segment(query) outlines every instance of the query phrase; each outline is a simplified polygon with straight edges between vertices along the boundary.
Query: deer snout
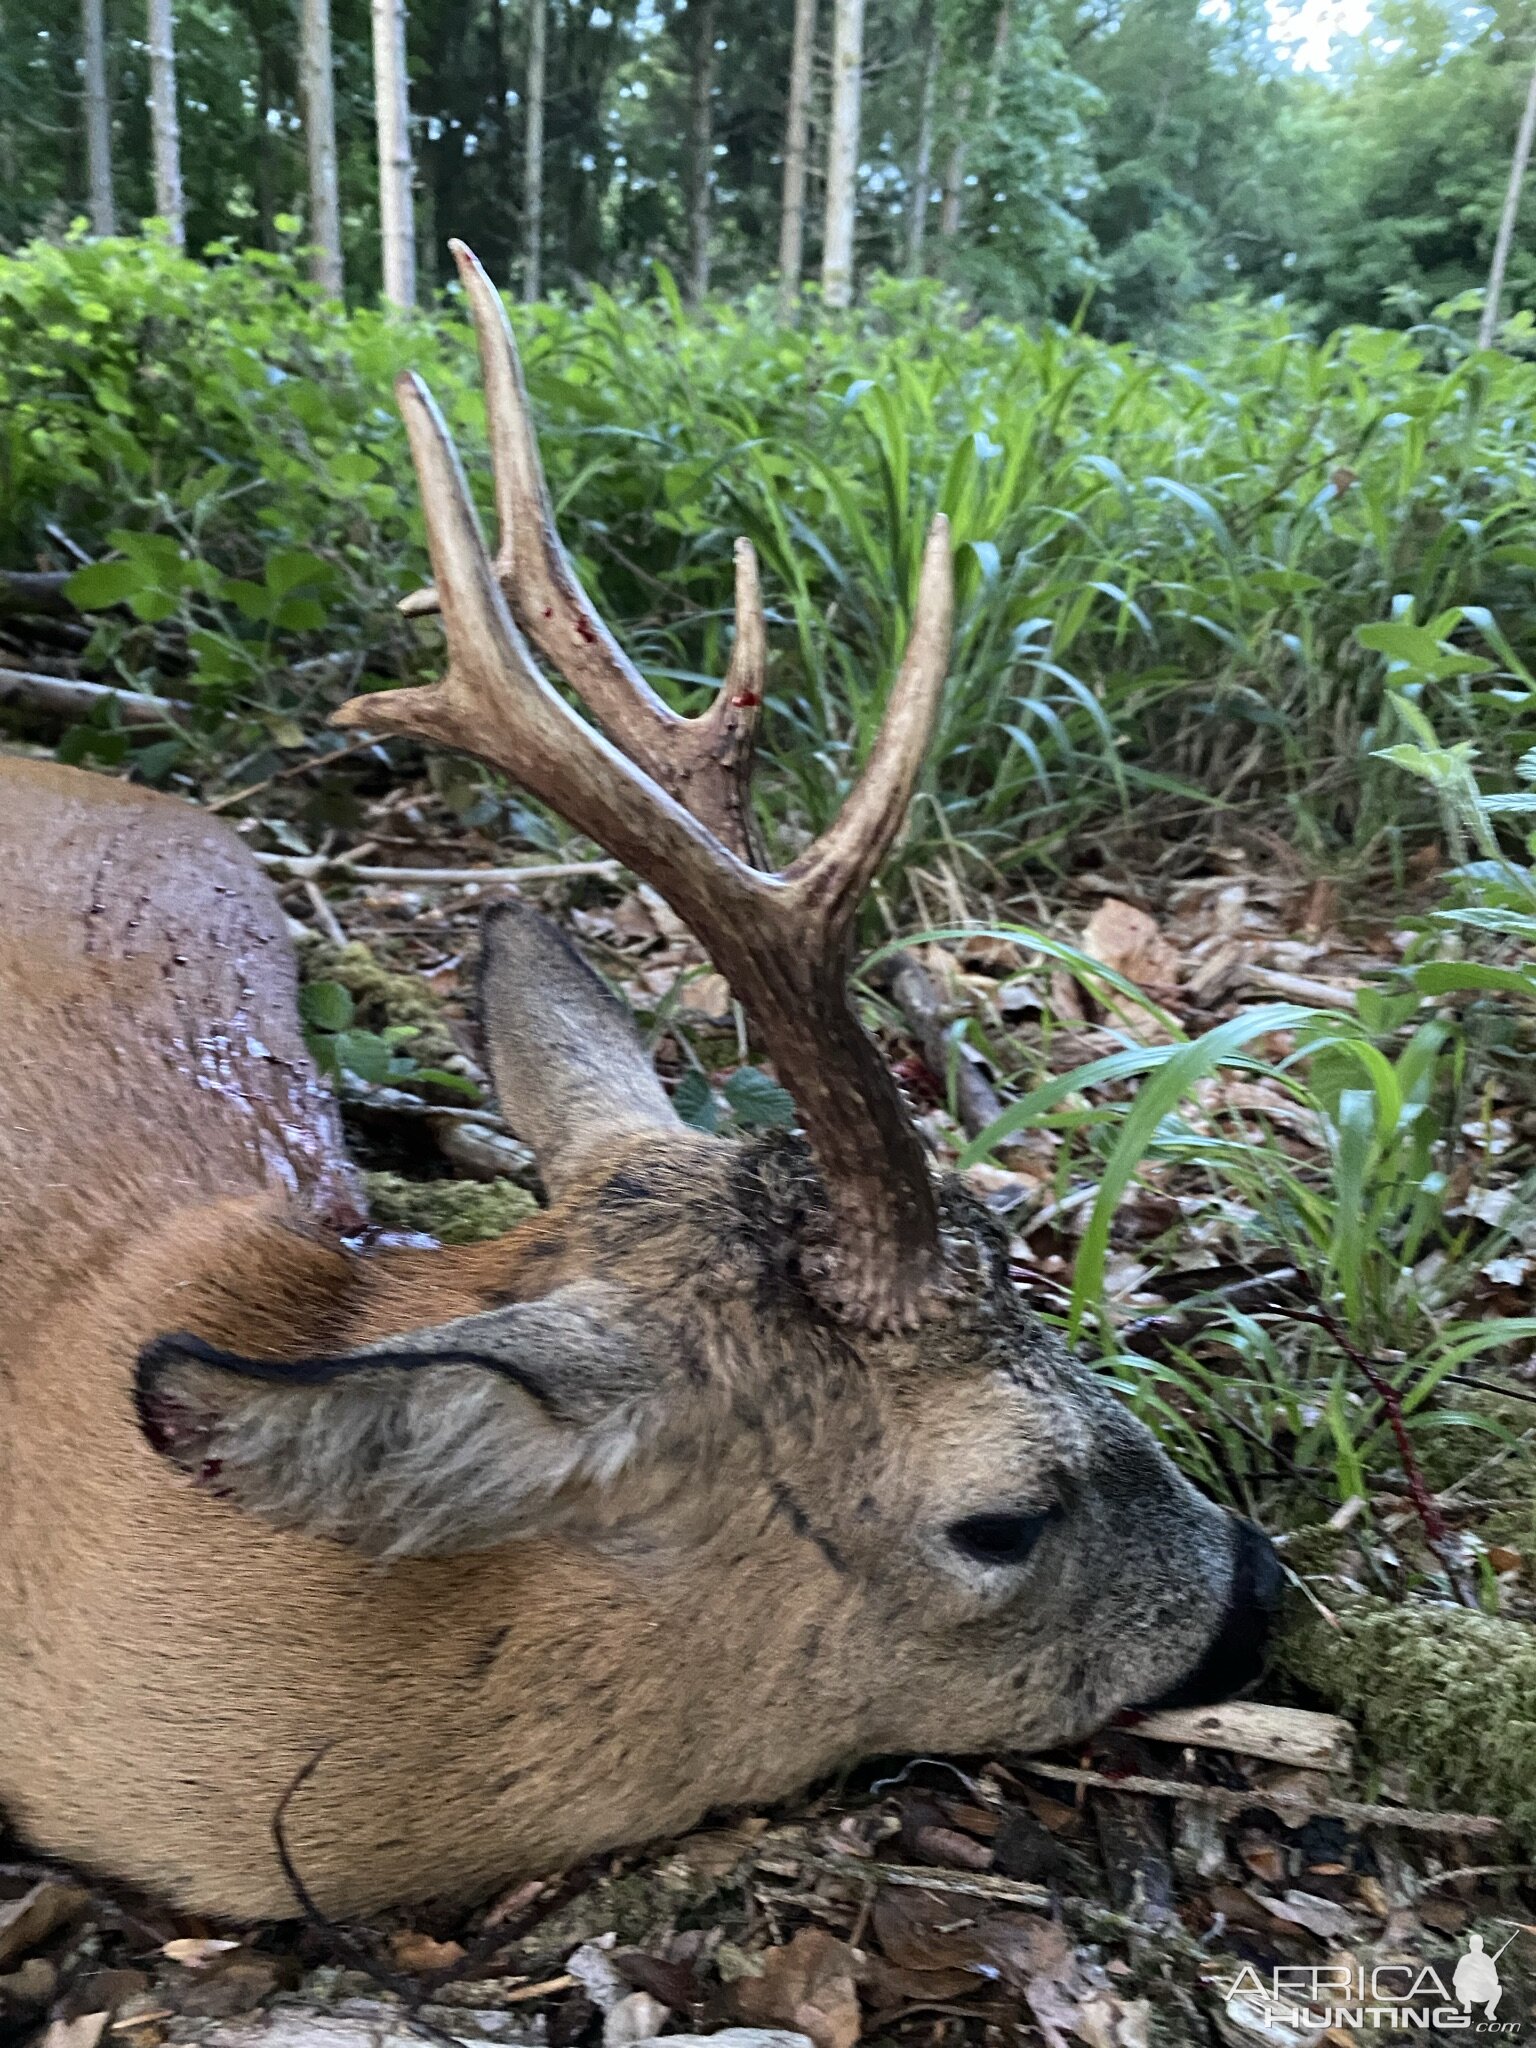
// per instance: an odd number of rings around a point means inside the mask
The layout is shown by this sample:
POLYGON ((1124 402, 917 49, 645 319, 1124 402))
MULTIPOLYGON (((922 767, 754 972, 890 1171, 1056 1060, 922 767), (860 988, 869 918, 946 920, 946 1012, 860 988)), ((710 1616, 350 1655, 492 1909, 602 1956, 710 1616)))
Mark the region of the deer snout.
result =
POLYGON ((1266 1535, 1255 1523, 1233 1515, 1233 1569, 1226 1606, 1216 1632, 1196 1668, 1183 1679, 1144 1706, 1146 1710, 1207 1705, 1231 1697, 1261 1675, 1285 1580, 1277 1553, 1266 1535))

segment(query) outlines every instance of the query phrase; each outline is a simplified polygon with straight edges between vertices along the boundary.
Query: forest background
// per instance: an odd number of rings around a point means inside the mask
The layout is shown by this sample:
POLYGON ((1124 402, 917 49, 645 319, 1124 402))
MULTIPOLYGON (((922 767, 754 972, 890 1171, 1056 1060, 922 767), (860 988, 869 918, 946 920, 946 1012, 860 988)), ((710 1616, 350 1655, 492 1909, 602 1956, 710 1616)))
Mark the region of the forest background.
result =
MULTIPOLYGON (((1171 0, 877 0, 782 0, 427 0, 370 13, 363 0, 333 0, 336 227, 316 219, 306 165, 305 70, 323 0, 223 0, 143 1, 3 0, 4 66, 0 68, 0 247, 90 215, 99 229, 169 213, 193 251, 215 241, 274 251, 324 234, 353 294, 369 297, 382 280, 374 89, 377 63, 402 36, 414 297, 448 281, 447 235, 468 239, 497 278, 530 296, 654 285, 656 262, 669 266, 687 298, 739 293, 799 265, 814 279, 845 234, 853 257, 830 256, 841 273, 935 274, 983 313, 1077 319, 1108 338, 1158 336, 1216 297, 1282 295, 1296 318, 1322 330, 1347 320, 1408 324, 1484 285, 1533 53, 1533 17, 1522 1, 1387 0, 1373 10, 1171 0), (171 63, 182 136, 174 186, 154 182, 152 51, 171 63), (837 88, 852 58, 853 148, 837 88), (785 242, 791 208, 803 226, 803 253, 785 242)), ((1517 220, 1507 304, 1519 310, 1536 294, 1536 238, 1522 234, 1517 220)))

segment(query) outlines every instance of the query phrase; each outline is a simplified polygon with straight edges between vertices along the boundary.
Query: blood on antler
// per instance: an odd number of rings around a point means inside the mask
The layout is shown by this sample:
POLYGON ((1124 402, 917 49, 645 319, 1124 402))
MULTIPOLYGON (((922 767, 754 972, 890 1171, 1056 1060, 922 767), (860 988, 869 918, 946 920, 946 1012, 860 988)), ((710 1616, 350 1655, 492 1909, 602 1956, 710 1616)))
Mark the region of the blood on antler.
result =
POLYGON ((592 608, 556 535, 510 328, 498 296, 472 253, 453 243, 479 335, 500 532, 496 557, 488 555, 452 439, 424 383, 410 375, 397 383, 422 499, 436 590, 407 607, 442 611, 449 666, 438 684, 353 699, 335 714, 335 724, 403 733, 473 755, 508 774, 656 888, 694 932, 743 1005, 799 1111, 828 1195, 834 1246, 818 1289, 836 1312, 873 1327, 915 1322, 942 1292, 937 1207, 922 1148, 883 1060, 855 1017, 846 982, 855 911, 901 825, 933 730, 945 677, 953 606, 947 522, 936 518, 926 543, 912 630, 882 725, 863 771, 833 824, 782 872, 757 865, 749 793, 752 746, 763 681, 764 631, 753 552, 744 540, 736 548, 737 639, 729 674, 712 707, 698 719, 680 718, 643 682, 592 608), (601 724, 596 731, 543 678, 529 641, 601 724))

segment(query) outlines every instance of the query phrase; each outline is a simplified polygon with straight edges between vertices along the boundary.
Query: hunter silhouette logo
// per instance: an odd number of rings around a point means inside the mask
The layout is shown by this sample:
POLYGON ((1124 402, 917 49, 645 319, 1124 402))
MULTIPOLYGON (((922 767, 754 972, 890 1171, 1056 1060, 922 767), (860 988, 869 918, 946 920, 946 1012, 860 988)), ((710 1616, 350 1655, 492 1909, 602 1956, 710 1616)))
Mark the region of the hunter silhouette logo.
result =
POLYGON ((1468 1951, 1459 1960, 1453 1973, 1452 1986, 1456 1998, 1469 2009, 1482 2008, 1484 2020, 1493 2021, 1502 1993, 1496 1962, 1516 1937, 1513 1933, 1492 1957, 1485 1952, 1484 1936, 1474 1931, 1468 1938, 1468 1951))

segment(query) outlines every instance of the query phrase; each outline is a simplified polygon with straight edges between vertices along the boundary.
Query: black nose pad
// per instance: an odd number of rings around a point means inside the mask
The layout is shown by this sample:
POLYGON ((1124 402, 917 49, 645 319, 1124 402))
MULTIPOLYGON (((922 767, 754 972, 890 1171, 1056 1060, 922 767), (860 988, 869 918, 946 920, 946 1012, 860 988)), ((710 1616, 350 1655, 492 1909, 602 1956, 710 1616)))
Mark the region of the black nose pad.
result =
POLYGON ((1221 1624, 1195 1671, 1148 1705, 1152 1708, 1207 1705, 1230 1697, 1260 1675, 1285 1579, 1276 1551, 1263 1531, 1246 1519, 1236 1518, 1233 1577, 1227 1605, 1221 1624))

